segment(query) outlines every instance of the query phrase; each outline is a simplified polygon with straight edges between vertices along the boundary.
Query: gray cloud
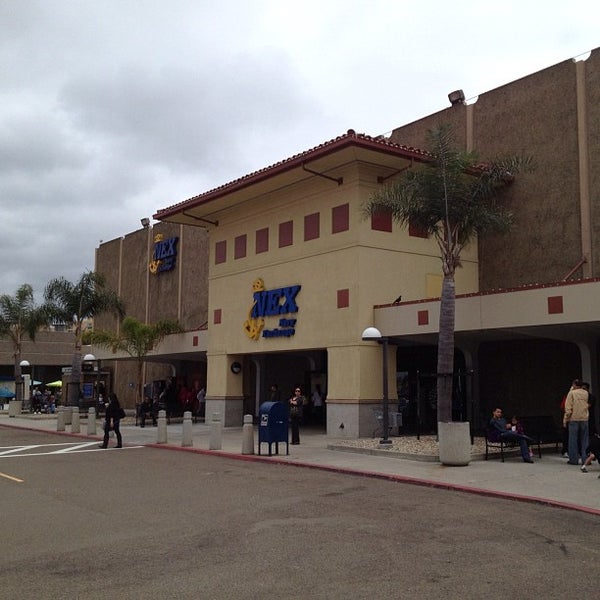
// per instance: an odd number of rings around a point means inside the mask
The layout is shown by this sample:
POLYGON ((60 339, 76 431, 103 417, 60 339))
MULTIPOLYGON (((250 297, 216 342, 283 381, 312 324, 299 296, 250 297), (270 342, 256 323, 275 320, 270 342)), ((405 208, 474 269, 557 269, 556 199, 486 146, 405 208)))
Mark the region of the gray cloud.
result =
POLYGON ((543 18, 536 9, 509 0, 500 14, 470 0, 464 0, 462 8, 374 0, 363 2, 307 0, 295 6, 278 1, 206 0, 117 0, 65 2, 61 0, 24 0, 0 3, 0 71, 0 237, 3 246, 0 293, 13 293, 21 283, 31 283, 39 294, 48 280, 61 274, 72 280, 93 265, 95 246, 139 227, 140 217, 300 152, 353 128, 375 135, 447 106, 446 93, 461 86, 471 96, 594 47, 597 35, 593 21, 578 18, 578 11, 595 10, 594 2, 577 1, 567 9, 556 0, 546 3, 543 18), (511 45, 506 45, 506 32, 511 31, 511 45))

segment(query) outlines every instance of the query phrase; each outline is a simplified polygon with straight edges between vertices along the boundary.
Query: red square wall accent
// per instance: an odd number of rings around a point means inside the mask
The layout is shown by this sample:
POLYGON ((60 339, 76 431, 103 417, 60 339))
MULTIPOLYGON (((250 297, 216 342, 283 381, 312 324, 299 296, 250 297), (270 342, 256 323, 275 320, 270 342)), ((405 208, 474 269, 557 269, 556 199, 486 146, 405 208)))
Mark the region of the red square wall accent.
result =
POLYGON ((392 215, 390 211, 384 210, 379 210, 371 215, 371 226, 372 230, 387 232, 392 232, 392 215))
POLYGON ((337 307, 340 308, 345 308, 349 307, 349 289, 343 289, 337 291, 337 307))
POLYGON ((320 213, 313 213, 304 217, 304 241, 307 241, 319 238, 320 234, 320 213))
POLYGON ((293 245, 293 221, 287 221, 279 224, 279 247, 281 248, 293 245))
POLYGON ((215 309, 214 312, 214 316, 213 320, 214 324, 221 324, 222 320, 222 310, 220 309, 215 309))
POLYGON ((428 234, 427 229, 423 227, 418 225, 411 221, 409 223, 409 236, 413 237, 428 238, 428 234))
POLYGON ((267 252, 269 248, 269 228, 264 228, 256 231, 256 254, 267 252))
POLYGON ((332 234, 334 234, 349 230, 349 204, 346 204, 338 206, 332 208, 332 234))
POLYGON ((422 310, 417 312, 418 325, 420 326, 429 324, 429 311, 427 310, 422 310))
POLYGON ((247 245, 247 236, 244 234, 235 238, 234 243, 234 258, 238 259, 246 257, 247 245))
POLYGON ((197 335, 193 336, 193 347, 197 347, 199 344, 199 339, 197 335))
POLYGON ((548 297, 548 314, 561 314, 564 312, 563 307, 563 296, 554 296, 552 297, 548 297))
POLYGON ((216 242, 215 247, 215 264, 225 263, 226 259, 226 254, 227 244, 225 240, 216 242))

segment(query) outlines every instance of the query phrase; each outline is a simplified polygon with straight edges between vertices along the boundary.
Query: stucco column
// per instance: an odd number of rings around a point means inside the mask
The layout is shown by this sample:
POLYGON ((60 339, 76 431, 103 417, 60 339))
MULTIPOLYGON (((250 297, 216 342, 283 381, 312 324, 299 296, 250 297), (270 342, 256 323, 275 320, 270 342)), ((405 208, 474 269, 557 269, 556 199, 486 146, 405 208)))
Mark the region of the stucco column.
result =
MULTIPOLYGON (((377 425, 373 413, 373 408, 381 408, 382 403, 383 385, 382 363, 383 359, 382 345, 374 342, 364 342, 352 346, 328 347, 327 427, 328 435, 347 438, 370 437, 377 425)), ((388 345, 388 397, 391 411, 397 411, 396 358, 396 346, 388 345)))
POLYGON ((223 426, 228 427, 243 426, 243 391, 244 361, 243 357, 236 355, 218 354, 208 356, 206 414, 207 421, 211 420, 214 413, 220 413, 223 426), (238 365, 242 368, 239 372, 234 368, 238 365))

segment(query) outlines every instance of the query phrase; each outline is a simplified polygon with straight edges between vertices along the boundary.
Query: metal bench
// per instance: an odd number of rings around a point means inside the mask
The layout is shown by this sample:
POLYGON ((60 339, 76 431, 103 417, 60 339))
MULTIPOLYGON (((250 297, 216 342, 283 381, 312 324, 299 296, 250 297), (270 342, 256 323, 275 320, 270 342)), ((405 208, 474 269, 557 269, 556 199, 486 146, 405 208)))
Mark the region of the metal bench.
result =
MULTIPOLYGON (((513 439, 503 439, 498 430, 492 427, 488 427, 485 432, 485 460, 488 461, 489 449, 491 448, 500 450, 501 461, 504 462, 505 458, 505 451, 508 450, 512 451, 516 449, 520 449, 518 441, 513 439)), ((537 445, 538 455, 541 460, 541 449, 539 441, 532 437, 532 440, 529 444, 530 446, 537 445)), ((528 435, 527 430, 524 435, 528 435)))

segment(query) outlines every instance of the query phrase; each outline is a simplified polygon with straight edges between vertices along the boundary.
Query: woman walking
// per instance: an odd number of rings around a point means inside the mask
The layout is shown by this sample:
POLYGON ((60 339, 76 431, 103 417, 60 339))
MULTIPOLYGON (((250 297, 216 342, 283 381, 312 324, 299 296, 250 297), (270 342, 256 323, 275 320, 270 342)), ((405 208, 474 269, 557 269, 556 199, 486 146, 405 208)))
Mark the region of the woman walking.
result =
POLYGON ((115 392, 109 394, 109 403, 106 409, 104 427, 104 439, 101 448, 105 449, 108 447, 109 433, 111 429, 111 424, 117 438, 117 448, 122 448, 122 436, 120 430, 120 421, 125 415, 124 411, 121 407, 115 392))

